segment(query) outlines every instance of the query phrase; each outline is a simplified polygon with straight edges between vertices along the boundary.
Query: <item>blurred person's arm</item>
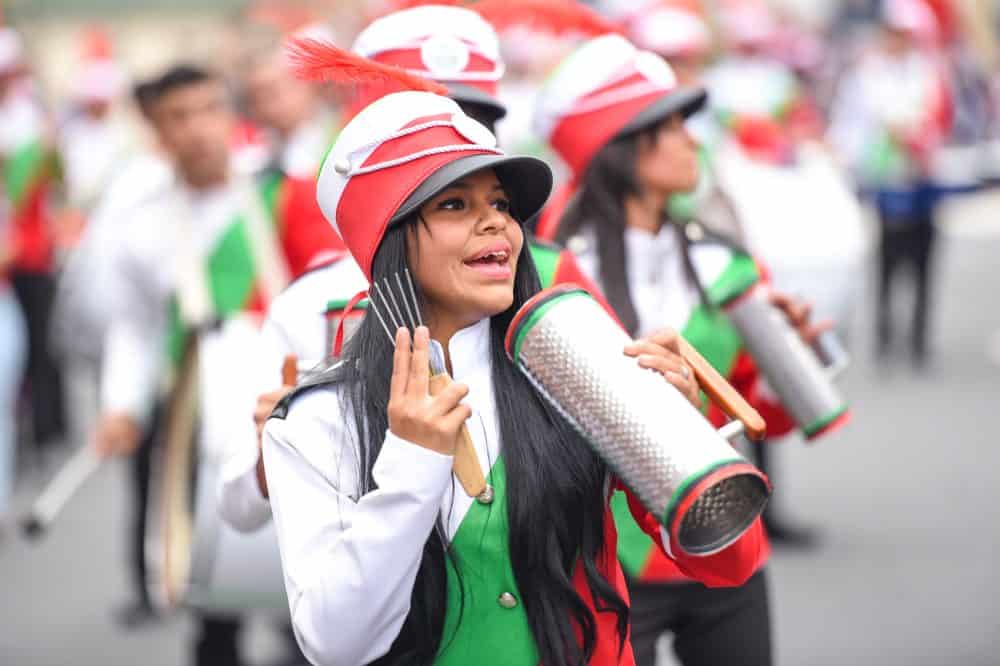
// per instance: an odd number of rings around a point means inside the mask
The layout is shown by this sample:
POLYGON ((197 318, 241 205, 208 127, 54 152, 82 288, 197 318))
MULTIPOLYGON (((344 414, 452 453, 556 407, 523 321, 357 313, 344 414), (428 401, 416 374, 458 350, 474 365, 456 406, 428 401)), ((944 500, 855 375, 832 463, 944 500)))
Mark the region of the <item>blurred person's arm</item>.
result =
POLYGON ((285 356, 294 353, 290 338, 280 322, 271 315, 266 319, 260 334, 255 364, 258 368, 257 391, 258 396, 253 417, 256 428, 256 442, 234 442, 231 456, 224 464, 218 485, 218 511, 223 520, 236 530, 243 532, 253 532, 271 520, 271 508, 267 496, 267 488, 261 453, 261 440, 264 426, 268 417, 276 404, 292 387, 282 385, 282 367, 285 356))
POLYGON ((95 435, 95 444, 102 454, 130 454, 138 446, 143 428, 151 414, 157 391, 160 373, 166 353, 168 295, 156 286, 152 272, 155 265, 152 258, 143 256, 129 244, 126 236, 124 244, 109 254, 109 270, 119 288, 118 302, 113 309, 105 335, 101 373, 101 414, 95 435))
POLYGON ((867 111, 859 73, 855 71, 848 71, 836 87, 831 107, 827 132, 827 140, 845 166, 857 176, 860 168, 867 142, 871 137, 870 130, 873 120, 867 111))

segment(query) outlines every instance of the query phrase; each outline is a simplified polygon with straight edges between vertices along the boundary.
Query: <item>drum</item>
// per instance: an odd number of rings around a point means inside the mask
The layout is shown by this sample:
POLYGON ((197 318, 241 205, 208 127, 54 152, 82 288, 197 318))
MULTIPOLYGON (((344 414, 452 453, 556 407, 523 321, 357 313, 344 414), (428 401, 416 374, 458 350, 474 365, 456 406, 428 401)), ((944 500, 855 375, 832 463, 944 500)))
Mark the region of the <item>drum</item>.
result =
POLYGON ((289 614, 277 542, 272 523, 250 534, 238 533, 218 516, 217 496, 222 466, 234 446, 256 447, 256 434, 252 418, 257 380, 247 359, 254 358, 258 330, 255 322, 247 318, 232 318, 216 328, 191 337, 177 372, 174 394, 168 406, 160 464, 155 467, 159 472, 151 485, 150 514, 147 521, 146 555, 151 598, 165 607, 188 606, 210 611, 268 611, 280 616, 289 614))
POLYGON ((717 182, 732 203, 743 231, 743 238, 750 252, 766 264, 776 289, 805 298, 814 304, 814 315, 820 319, 831 319, 846 326, 850 321, 863 286, 864 266, 872 242, 860 204, 845 176, 825 149, 813 144, 802 144, 795 149, 796 159, 790 164, 776 164, 753 159, 736 142, 728 142, 719 148, 715 163, 717 182))

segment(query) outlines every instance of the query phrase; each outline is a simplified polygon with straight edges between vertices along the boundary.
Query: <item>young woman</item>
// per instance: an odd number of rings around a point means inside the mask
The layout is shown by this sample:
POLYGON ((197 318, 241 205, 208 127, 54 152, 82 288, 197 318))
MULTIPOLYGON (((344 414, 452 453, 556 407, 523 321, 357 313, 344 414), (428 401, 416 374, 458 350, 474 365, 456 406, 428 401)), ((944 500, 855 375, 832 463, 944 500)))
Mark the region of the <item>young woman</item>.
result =
MULTIPOLYGON (((376 318, 367 316, 344 350, 342 363, 310 388, 296 392, 265 428, 265 465, 294 628, 305 655, 315 664, 632 664, 626 592, 615 554, 616 535, 607 502, 614 482, 604 464, 515 369, 504 353, 502 339, 515 311, 539 289, 538 275, 520 225, 542 206, 551 189, 551 173, 543 161, 502 155, 491 132, 465 115, 452 100, 423 92, 402 92, 375 101, 346 126, 327 158, 318 181, 319 202, 367 277, 376 284, 409 269, 426 326, 388 336, 376 318), (452 471, 456 435, 465 423, 493 493, 472 499, 456 484, 452 471), (454 384, 434 397, 428 395, 428 348, 432 338, 442 345, 454 384)), ((761 535, 757 524, 732 546, 710 557, 675 556, 678 567, 711 586, 741 584, 757 566, 761 535)), ((697 401, 697 389, 676 351, 674 334, 662 330, 622 350, 697 401)), ((658 541, 659 527, 634 503, 638 519, 658 541)))
MULTIPOLYGON (((720 302, 761 278, 754 263, 745 253, 712 237, 696 223, 682 227, 670 223, 666 213, 670 196, 694 189, 698 179, 698 147, 685 128, 685 118, 704 106, 704 90, 679 86, 667 63, 652 54, 641 52, 619 36, 592 39, 564 61, 540 95, 537 125, 571 168, 580 189, 560 220, 557 236, 576 252, 581 268, 597 281, 625 328, 636 338, 669 325, 681 333, 766 417, 769 435, 780 435, 792 426, 787 416, 763 395, 751 359, 742 351, 739 337, 717 307, 720 302)), ((629 580, 632 597, 632 637, 637 665, 654 666, 657 639, 668 630, 675 634, 674 649, 684 666, 766 665, 771 663, 767 587, 761 570, 742 588, 711 590, 691 579, 674 563, 654 551, 654 544, 635 525, 623 498, 615 497, 614 512, 620 534, 618 553, 629 580)), ((808 309, 783 299, 789 318, 808 336, 815 332, 807 326, 808 309)))

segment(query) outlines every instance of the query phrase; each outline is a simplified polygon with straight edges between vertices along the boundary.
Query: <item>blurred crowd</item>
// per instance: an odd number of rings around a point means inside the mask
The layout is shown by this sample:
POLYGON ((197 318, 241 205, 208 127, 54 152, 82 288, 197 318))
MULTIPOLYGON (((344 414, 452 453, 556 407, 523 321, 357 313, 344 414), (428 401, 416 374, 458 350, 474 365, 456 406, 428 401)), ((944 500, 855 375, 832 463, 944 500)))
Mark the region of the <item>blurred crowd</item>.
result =
MULTIPOLYGON (((130 572, 134 594, 117 616, 128 628, 155 620, 157 599, 150 598, 144 550, 150 479, 157 462, 151 442, 162 414, 130 419, 161 381, 149 334, 178 303, 137 302, 132 282, 155 281, 173 243, 209 243, 191 228, 178 241, 164 221, 188 217, 220 225, 236 216, 259 216, 277 230, 264 278, 247 276, 245 264, 258 245, 238 237, 223 239, 196 286, 237 309, 264 311, 271 297, 290 281, 343 255, 343 246, 315 203, 315 176, 334 137, 356 110, 351 86, 306 82, 291 75, 285 51, 289 38, 327 40, 348 48, 357 30, 376 17, 416 3, 381 0, 356 7, 350 21, 333 21, 315 5, 262 1, 246 7, 231 28, 236 34, 211 61, 192 62, 179 51, 172 65, 148 77, 136 77, 116 51, 116 33, 111 27, 86 26, 75 37, 76 59, 64 93, 55 97, 36 76, 35 55, 13 18, 0 27, 0 490, 0 530, 9 521, 16 470, 44 465, 67 447, 95 446, 103 453, 130 453, 135 504, 130 572), (242 203, 247 188, 260 192, 266 211, 247 210, 242 203), (198 187, 199 196, 173 197, 178 181, 198 187)), ((736 239, 766 261, 778 286, 809 297, 819 314, 845 327, 855 315, 870 321, 876 354, 887 361, 902 349, 919 368, 931 361, 936 212, 944 198, 970 194, 1000 182, 1000 72, 996 42, 1000 21, 987 4, 948 0, 859 0, 842 3, 821 22, 759 0, 599 0, 590 4, 637 46, 666 58, 682 85, 706 84, 709 106, 687 121, 700 146, 701 181, 694 191, 669 201, 671 218, 697 220, 736 239), (915 296, 905 336, 894 330, 893 284, 910 273, 915 296), (877 278, 877 308, 869 314, 855 308, 869 261, 877 278)), ((500 142, 512 151, 537 154, 556 166, 563 182, 535 228, 540 239, 556 238, 555 222, 579 184, 532 125, 537 90, 556 64, 589 32, 524 12, 498 24, 506 72, 498 93, 508 112, 496 125, 500 142)), ((196 663, 219 663, 239 629, 238 620, 209 617, 197 639, 196 663)), ((778 541, 808 538, 773 514, 769 526, 778 541)), ((176 344, 175 363, 182 364, 184 344, 176 344)))

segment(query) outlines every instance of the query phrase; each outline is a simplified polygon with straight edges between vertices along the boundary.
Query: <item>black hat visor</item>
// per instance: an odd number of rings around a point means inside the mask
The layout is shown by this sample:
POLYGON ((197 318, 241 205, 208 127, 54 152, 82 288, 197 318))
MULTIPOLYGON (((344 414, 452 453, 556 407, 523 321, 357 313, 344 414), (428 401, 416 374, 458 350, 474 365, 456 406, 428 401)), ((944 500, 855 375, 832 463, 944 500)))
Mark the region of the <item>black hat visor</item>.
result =
POLYGON ((631 120, 627 125, 618 132, 617 136, 622 137, 655 125, 675 114, 679 113, 685 118, 702 109, 707 101, 707 91, 701 86, 695 87, 683 87, 670 92, 656 99, 631 120))
POLYGON ((497 98, 473 86, 460 83, 448 82, 444 84, 448 90, 448 96, 461 105, 473 105, 485 108, 493 118, 493 123, 506 116, 507 112, 506 106, 497 98))
POLYGON ((391 219, 390 224, 399 222, 417 210, 425 203, 453 183, 470 174, 488 168, 494 170, 511 201, 513 213, 519 221, 526 222, 543 208, 551 192, 553 180, 551 169, 544 161, 530 156, 510 156, 494 154, 480 154, 460 158, 441 167, 424 180, 397 210, 391 219))

